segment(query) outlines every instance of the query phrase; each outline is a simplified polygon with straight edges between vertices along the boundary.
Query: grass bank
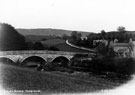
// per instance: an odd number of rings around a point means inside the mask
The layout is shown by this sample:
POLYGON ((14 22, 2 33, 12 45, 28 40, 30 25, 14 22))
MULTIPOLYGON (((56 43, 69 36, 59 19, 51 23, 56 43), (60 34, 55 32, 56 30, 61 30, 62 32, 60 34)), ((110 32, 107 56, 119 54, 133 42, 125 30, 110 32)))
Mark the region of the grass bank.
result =
POLYGON ((72 74, 56 72, 40 72, 26 68, 23 68, 15 66, 10 65, 0 64, 1 70, 2 70, 1 77, 0 77, 3 82, 2 83, 3 88, 6 90, 38 90, 42 91, 39 93, 76 93, 93 92, 107 89, 111 89, 116 87, 120 84, 118 83, 114 83, 108 80, 105 80, 96 76, 91 75, 91 76, 88 74, 83 75, 85 74, 81 73, 77 74, 76 73, 72 74))

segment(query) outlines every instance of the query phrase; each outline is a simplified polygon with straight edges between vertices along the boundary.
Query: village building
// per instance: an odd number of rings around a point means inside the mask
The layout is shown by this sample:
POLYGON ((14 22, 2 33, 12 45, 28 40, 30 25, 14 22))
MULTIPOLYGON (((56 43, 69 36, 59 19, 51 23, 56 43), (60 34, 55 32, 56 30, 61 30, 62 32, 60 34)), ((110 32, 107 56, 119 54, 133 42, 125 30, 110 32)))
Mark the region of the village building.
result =
POLYGON ((106 47, 108 45, 108 41, 103 39, 104 40, 95 40, 93 41, 93 45, 95 45, 97 43, 101 43, 105 44, 106 47))
POLYGON ((87 36, 82 34, 81 36, 81 40, 87 40, 89 38, 87 36))
POLYGON ((118 40, 116 39, 112 42, 110 42, 110 47, 112 47, 116 53, 118 57, 129 57, 127 58, 131 57, 135 57, 135 40, 134 42, 131 38, 130 41, 127 43, 118 43, 118 40))

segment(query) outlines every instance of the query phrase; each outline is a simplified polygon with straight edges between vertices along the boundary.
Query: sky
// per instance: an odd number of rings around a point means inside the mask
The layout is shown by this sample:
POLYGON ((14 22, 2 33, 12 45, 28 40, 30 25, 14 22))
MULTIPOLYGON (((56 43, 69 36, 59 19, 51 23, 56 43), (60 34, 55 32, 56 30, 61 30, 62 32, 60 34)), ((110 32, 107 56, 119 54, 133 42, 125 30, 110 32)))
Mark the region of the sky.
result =
POLYGON ((96 32, 100 32, 101 30, 105 30, 106 32, 116 30, 118 26, 123 26, 128 30, 135 31, 135 0, 0 0, 0 22, 4 22, 10 24, 16 28, 52 28, 59 29, 74 30, 79 31, 96 32))

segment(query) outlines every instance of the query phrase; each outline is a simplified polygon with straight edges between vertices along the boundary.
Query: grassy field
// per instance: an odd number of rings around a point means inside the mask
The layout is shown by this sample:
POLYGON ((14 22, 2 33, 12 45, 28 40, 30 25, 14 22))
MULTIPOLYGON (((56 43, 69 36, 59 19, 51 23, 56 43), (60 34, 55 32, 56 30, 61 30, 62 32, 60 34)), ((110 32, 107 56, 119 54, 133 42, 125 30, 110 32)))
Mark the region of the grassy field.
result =
MULTIPOLYGON (((39 34, 37 35, 49 36, 53 36, 53 35, 57 36, 61 36, 66 35, 70 36, 72 32, 72 30, 68 30, 58 29, 44 28, 41 28, 37 29, 17 29, 17 30, 20 34, 27 35, 35 35, 39 34)), ((81 31, 77 31, 79 32, 83 35, 87 35, 91 33, 89 32, 81 31)))
POLYGON ((70 46, 65 43, 67 42, 62 43, 55 46, 57 47, 57 48, 62 51, 73 52, 79 52, 88 53, 88 51, 86 50, 78 49, 70 46))
POLYGON ((50 47, 51 46, 56 46, 56 45, 66 42, 62 39, 48 39, 50 40, 42 41, 41 41, 43 45, 46 45, 50 47))
MULTIPOLYGON (((2 80, 2 87, 6 90, 24 90, 22 91, 29 90, 40 90, 40 93, 44 94, 44 93, 48 94, 55 93, 79 93, 90 92, 94 92, 103 90, 108 89, 112 89, 120 85, 120 83, 111 81, 110 80, 106 80, 97 76, 92 75, 84 73, 75 73, 71 74, 59 72, 49 72, 43 71, 45 72, 40 72, 26 68, 23 68, 10 65, 0 64, 1 71, 1 75, 0 80, 2 80)), ((24 94, 27 92, 23 92, 24 94)))
POLYGON ((25 35, 25 38, 26 42, 36 42, 44 40, 55 39, 57 38, 54 36, 50 36, 38 35, 25 35))
POLYGON ((83 50, 72 47, 66 44, 66 41, 62 39, 57 39, 59 38, 55 39, 49 39, 45 41, 41 41, 43 45, 45 45, 46 47, 46 45, 50 47, 53 46, 57 47, 59 50, 60 51, 74 52, 86 52, 87 54, 88 51, 83 50))

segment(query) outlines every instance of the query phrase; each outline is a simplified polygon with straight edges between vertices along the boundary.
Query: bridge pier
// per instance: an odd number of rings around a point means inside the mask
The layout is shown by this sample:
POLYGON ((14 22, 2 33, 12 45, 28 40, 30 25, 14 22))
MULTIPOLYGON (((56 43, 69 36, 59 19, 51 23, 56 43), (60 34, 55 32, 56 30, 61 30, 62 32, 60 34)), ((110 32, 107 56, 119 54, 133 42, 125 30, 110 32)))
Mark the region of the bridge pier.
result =
POLYGON ((46 58, 46 62, 47 60, 46 64, 50 64, 53 60, 53 58, 46 58))

